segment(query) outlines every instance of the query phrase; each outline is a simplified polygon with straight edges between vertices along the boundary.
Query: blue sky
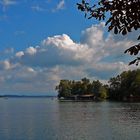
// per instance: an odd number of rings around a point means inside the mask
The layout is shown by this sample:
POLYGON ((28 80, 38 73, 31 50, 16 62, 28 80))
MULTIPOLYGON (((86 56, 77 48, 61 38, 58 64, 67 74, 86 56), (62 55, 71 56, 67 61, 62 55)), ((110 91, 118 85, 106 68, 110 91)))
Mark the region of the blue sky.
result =
POLYGON ((85 19, 83 14, 77 10, 76 5, 78 1, 66 0, 16 0, 0 0, 0 55, 0 94, 48 94, 55 93, 55 87, 58 83, 60 79, 73 79, 78 80, 86 76, 87 77, 94 80, 99 79, 104 82, 111 77, 116 75, 125 70, 134 69, 137 67, 133 66, 129 67, 128 62, 133 58, 123 54, 124 50, 136 43, 137 32, 130 33, 129 35, 124 37, 120 36, 115 36, 114 34, 106 32, 106 27, 104 27, 104 22, 98 22, 94 20, 89 20, 85 19))
MULTIPOLYGON (((17 49, 17 50, 22 49, 23 49, 29 45, 31 45, 38 44, 44 37, 49 36, 53 36, 53 35, 66 33, 70 35, 75 40, 80 40, 79 35, 83 29, 84 29, 93 23, 93 21, 84 19, 85 18, 81 15, 83 14, 79 12, 78 11, 76 7, 76 1, 72 1, 68 0, 63 2, 64 1, 58 0, 44 0, 40 1, 36 0, 24 0, 18 1, 12 0, 15 2, 10 4, 10 2, 11 0, 8 0, 9 4, 1 4, 0 9, 0 20, 1 18, 0 27, 1 27, 0 31, 3 35, 1 39, 1 48, 5 48, 5 46, 9 47, 13 47, 17 49), (58 8, 56 7, 62 3, 62 5, 58 8)), ((8 1, 6 0, 1 0, 1 2, 2 3, 2 1, 8 1)))

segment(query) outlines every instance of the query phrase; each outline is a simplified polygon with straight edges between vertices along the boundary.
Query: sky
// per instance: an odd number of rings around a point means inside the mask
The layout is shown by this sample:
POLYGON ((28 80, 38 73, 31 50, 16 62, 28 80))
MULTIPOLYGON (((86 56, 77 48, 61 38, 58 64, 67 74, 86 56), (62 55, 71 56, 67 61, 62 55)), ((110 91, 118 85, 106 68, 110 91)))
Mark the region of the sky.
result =
POLYGON ((84 14, 78 11, 75 4, 81 0, 19 0, 0 0, 0 95, 6 94, 43 95, 56 95, 55 87, 61 79, 79 80, 84 77, 88 77, 92 80, 100 80, 105 84, 109 78, 117 75, 124 71, 139 68, 135 66, 128 66, 129 61, 134 59, 127 54, 124 54, 124 50, 137 43, 136 39, 138 35, 138 32, 133 32, 124 37, 121 35, 114 35, 112 32, 108 33, 104 22, 99 22, 93 19, 89 20, 84 18, 84 14))

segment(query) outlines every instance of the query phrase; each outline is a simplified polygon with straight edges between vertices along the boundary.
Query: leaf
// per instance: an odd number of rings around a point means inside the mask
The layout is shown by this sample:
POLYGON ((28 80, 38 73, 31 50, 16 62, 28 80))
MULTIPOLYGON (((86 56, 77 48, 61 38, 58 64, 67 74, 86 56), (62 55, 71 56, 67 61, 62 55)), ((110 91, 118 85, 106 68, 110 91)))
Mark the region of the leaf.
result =
POLYGON ((126 28, 124 28, 122 32, 122 35, 126 35, 127 33, 126 28))
POLYGON ((137 40, 140 40, 140 34, 138 38, 137 40))
POLYGON ((85 0, 82 0, 82 4, 85 4, 85 0))
POLYGON ((110 21, 111 23, 112 18, 108 18, 110 19, 105 23, 105 27, 110 21))
POLYGON ((113 29, 113 26, 111 24, 108 28, 108 32, 109 31, 113 29))
POLYGON ((138 28, 138 27, 135 23, 134 28, 136 31, 138 28))
POLYGON ((128 51, 128 49, 123 52, 125 53, 129 52, 128 51))
POLYGON ((137 59, 136 59, 132 61, 128 64, 131 65, 133 64, 136 63, 137 59))
POLYGON ((138 66, 139 62, 140 61, 137 61, 136 66, 138 66))
POLYGON ((90 19, 93 17, 91 16, 89 17, 87 18, 90 19))
POLYGON ((131 27, 128 26, 127 28, 128 32, 131 32, 131 27))
POLYGON ((125 51, 124 53, 130 53, 130 55, 133 55, 134 53, 134 55, 138 53, 138 49, 137 51, 136 46, 133 46, 128 49, 126 50, 125 51))
POLYGON ((87 17, 87 13, 86 12, 84 17, 86 18, 87 17))
POLYGON ((116 34, 118 34, 118 29, 115 25, 114 32, 116 34))
POLYGON ((137 55, 138 54, 138 50, 136 48, 133 53, 135 54, 133 55, 137 55))

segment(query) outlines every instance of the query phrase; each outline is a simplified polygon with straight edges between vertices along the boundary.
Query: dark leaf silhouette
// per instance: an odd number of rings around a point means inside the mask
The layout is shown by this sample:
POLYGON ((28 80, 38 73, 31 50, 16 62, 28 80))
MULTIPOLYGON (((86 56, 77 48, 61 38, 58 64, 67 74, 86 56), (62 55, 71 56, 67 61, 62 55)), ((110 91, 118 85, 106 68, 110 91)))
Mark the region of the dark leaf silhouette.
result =
POLYGON ((116 26, 114 29, 114 33, 117 34, 118 34, 118 28, 116 26))
POLYGON ((127 33, 126 28, 124 28, 122 32, 123 35, 126 35, 127 33))
POLYGON ((139 34, 138 40, 140 40, 140 36, 139 34))
POLYGON ((129 63, 129 65, 136 64, 138 67, 138 65, 140 61, 140 57, 137 57, 137 58, 129 63))
POLYGON ((131 65, 133 64, 136 63, 137 59, 136 59, 132 61, 128 64, 131 65))
POLYGON ((137 55, 140 50, 140 44, 136 45, 135 45, 124 51, 126 52, 123 53, 130 53, 130 55, 137 55))

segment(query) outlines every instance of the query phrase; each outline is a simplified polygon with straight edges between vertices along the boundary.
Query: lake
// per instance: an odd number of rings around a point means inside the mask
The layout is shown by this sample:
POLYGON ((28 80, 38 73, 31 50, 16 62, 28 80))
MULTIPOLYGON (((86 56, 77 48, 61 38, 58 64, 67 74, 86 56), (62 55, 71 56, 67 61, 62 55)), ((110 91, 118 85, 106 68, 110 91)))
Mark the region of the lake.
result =
POLYGON ((56 99, 48 98, 10 98, 6 99, 2 98, 0 100, 0 140, 140 140, 140 103, 127 103, 105 102, 60 102, 56 99))

